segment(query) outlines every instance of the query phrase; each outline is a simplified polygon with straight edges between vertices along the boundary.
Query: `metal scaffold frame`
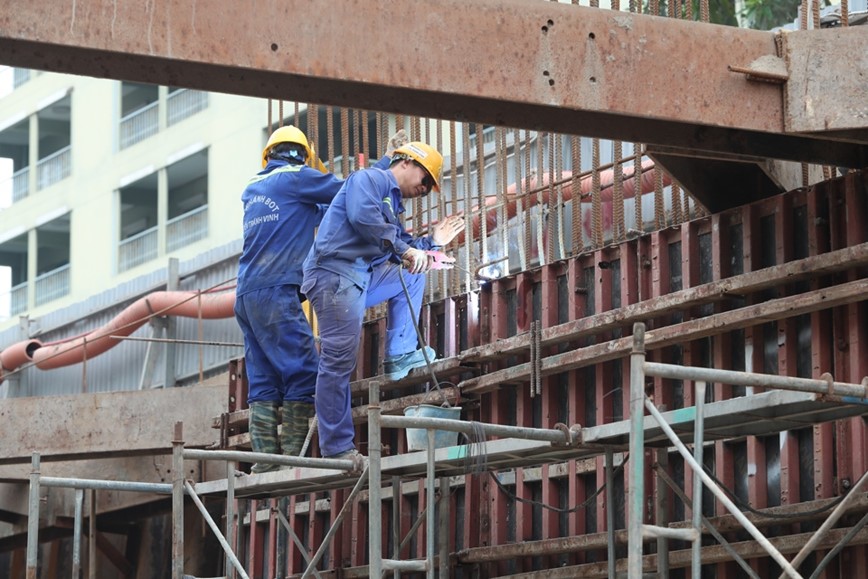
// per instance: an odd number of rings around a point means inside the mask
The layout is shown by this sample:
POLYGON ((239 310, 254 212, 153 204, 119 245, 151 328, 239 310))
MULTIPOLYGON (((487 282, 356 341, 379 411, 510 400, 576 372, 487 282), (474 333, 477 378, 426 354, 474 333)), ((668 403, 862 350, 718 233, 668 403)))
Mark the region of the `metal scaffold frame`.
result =
MULTIPOLYGON (((824 374, 825 380, 818 380, 647 362, 645 358, 645 324, 635 323, 630 370, 630 471, 628 527, 628 578, 643 577, 643 538, 658 538, 658 546, 667 547, 666 539, 678 539, 692 542, 691 572, 693 577, 701 577, 702 526, 706 526, 751 577, 757 576, 737 552, 728 548, 728 542, 702 517, 700 498, 704 484, 784 571, 780 577, 803 578, 797 569, 827 531, 832 528, 868 480, 868 473, 864 473, 819 529, 790 562, 780 552, 741 511, 703 469, 704 411, 707 383, 719 382, 735 385, 754 386, 814 393, 846 403, 868 405, 868 377, 859 385, 834 382, 830 375, 824 374), (692 526, 684 529, 644 524, 644 435, 650 419, 657 423, 695 474, 693 482, 693 503, 687 505, 693 511, 692 526), (653 376, 694 382, 696 390, 694 413, 694 450, 692 454, 645 392, 645 376, 653 376), (651 418, 646 420, 646 409, 651 418)), ((835 553, 847 543, 852 536, 848 533, 830 553, 835 553)), ((658 568, 657 572, 668 577, 668 568, 658 568)), ((830 560, 827 556, 812 577, 830 560)), ((667 557, 660 557, 657 561, 665 564, 667 557)))
MULTIPOLYGON (((613 448, 623 448, 623 433, 609 425, 601 428, 558 425, 554 430, 470 422, 453 419, 382 415, 379 381, 372 381, 368 411, 369 456, 365 464, 348 460, 294 457, 238 451, 184 449, 182 423, 175 424, 173 444, 173 482, 169 484, 49 477, 41 476, 39 453, 32 456, 27 551, 27 579, 36 579, 40 491, 42 487, 76 488, 73 560, 75 575, 80 568, 83 490, 115 490, 172 494, 172 578, 184 579, 184 494, 192 499, 226 554, 226 570, 233 569, 237 577, 250 578, 232 548, 237 461, 253 461, 299 467, 289 480, 267 475, 259 491, 291 495, 306 476, 327 476, 331 488, 354 486, 312 558, 303 553, 307 566, 302 577, 321 576, 316 567, 363 487, 368 486, 369 515, 368 576, 380 577, 387 571, 425 572, 427 578, 449 575, 449 558, 446 523, 449 519, 449 477, 473 453, 472 444, 437 450, 434 431, 465 433, 470 440, 495 436, 507 439, 507 445, 493 450, 509 453, 509 440, 517 447, 520 440, 540 441, 575 455, 605 453, 607 502, 613 502, 613 448), (420 476, 424 467, 427 506, 402 542, 396 536, 392 558, 384 557, 382 539, 382 483, 384 471, 392 472, 393 480, 402 476, 420 476), (424 463, 417 455, 415 468, 408 468, 406 461, 397 469, 382 458, 381 428, 426 429, 428 442, 424 463), (226 480, 202 483, 199 490, 183 477, 183 460, 226 460, 226 480), (425 559, 400 560, 400 551, 424 519, 426 525, 425 559), (227 498, 225 535, 203 505, 200 495, 218 492, 227 498), (440 497, 435 491, 440 468, 440 497), (433 513, 439 508, 440 529, 433 513)), ((701 576, 702 527, 712 534, 750 577, 758 576, 694 505, 706 486, 782 569, 781 577, 802 578, 797 569, 868 483, 868 473, 864 474, 792 560, 788 561, 726 495, 702 467, 706 412, 705 401, 706 384, 715 382, 787 390, 816 395, 837 403, 868 405, 866 380, 861 384, 838 383, 826 374, 818 380, 647 362, 645 358, 645 324, 634 324, 630 374, 629 468, 628 541, 627 574, 630 579, 643 577, 643 540, 657 538, 658 573, 668 577, 668 539, 692 542, 691 570, 694 577, 701 576), (689 527, 644 524, 646 433, 659 428, 693 471, 693 502, 663 473, 657 472, 694 513, 689 527), (647 375, 695 382, 696 406, 682 409, 680 423, 693 422, 692 454, 670 424, 676 422, 662 414, 644 392, 647 375)), ((614 520, 608 520, 608 576, 613 579, 619 570, 615 553, 614 520)), ((867 515, 827 554, 814 576, 868 521, 867 515)), ((523 456, 521 464, 545 463, 552 458, 541 453, 538 458, 523 456)), ((284 516, 279 519, 295 544, 301 543, 284 516)), ((245 489, 257 493, 256 482, 245 489)))

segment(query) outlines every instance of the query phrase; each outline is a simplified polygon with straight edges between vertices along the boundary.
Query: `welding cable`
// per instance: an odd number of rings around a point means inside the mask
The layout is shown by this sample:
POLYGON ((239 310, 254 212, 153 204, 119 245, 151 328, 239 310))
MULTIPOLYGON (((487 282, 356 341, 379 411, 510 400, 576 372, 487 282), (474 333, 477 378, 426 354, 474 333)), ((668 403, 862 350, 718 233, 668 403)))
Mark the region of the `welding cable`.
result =
POLYGON ((442 407, 451 408, 448 398, 441 389, 439 381, 432 367, 426 348, 427 344, 422 334, 416 319, 416 314, 413 310, 411 297, 403 276, 404 268, 403 263, 399 263, 399 278, 411 313, 410 317, 417 335, 426 364, 428 370, 432 378, 435 388, 443 400, 442 407))
POLYGON ((742 509, 763 517, 786 520, 793 519, 802 519, 807 516, 811 516, 818 515, 833 509, 849 494, 849 491, 838 497, 826 506, 810 511, 801 511, 797 514, 782 514, 763 512, 752 507, 749 503, 745 502, 721 482, 707 466, 703 465, 704 470, 715 483, 742 509))
MULTIPOLYGON (((498 488, 510 498, 515 501, 527 504, 536 505, 551 511, 566 514, 570 514, 586 507, 593 503, 596 498, 606 489, 606 483, 597 488, 585 501, 571 508, 565 508, 557 507, 538 501, 517 496, 514 492, 510 491, 499 479, 493 470, 488 472, 498 488)), ((617 475, 624 467, 629 455, 625 453, 621 464, 613 469, 613 474, 617 475)))

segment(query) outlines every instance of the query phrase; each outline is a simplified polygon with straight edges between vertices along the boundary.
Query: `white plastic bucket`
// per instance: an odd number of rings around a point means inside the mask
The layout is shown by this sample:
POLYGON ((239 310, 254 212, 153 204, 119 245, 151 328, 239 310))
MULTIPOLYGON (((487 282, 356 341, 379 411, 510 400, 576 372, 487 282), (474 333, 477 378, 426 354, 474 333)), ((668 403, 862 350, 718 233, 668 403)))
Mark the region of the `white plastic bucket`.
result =
MULTIPOLYGON (((417 417, 451 419, 460 419, 461 407, 446 408, 432 405, 423 404, 408 407, 403 411, 406 417, 417 417)), ((406 432, 409 451, 422 451, 428 449, 428 440, 427 429, 421 428, 407 428, 406 432)), ((436 448, 443 448, 457 445, 459 433, 445 430, 435 430, 434 443, 436 448)))

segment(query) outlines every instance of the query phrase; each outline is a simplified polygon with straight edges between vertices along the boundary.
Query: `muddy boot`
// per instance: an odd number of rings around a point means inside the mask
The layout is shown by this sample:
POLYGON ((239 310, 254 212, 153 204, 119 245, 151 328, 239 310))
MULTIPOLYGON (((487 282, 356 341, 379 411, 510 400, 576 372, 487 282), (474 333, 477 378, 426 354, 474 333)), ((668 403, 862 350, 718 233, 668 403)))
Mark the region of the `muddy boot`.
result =
POLYGON ((303 447, 309 428, 309 422, 315 413, 315 408, 313 404, 298 402, 285 402, 282 408, 282 414, 283 426, 281 436, 281 446, 283 455, 299 456, 303 447))
MULTIPOLYGON (((274 454, 279 454, 280 450, 278 438, 278 406, 271 402, 255 402, 250 404, 249 415, 249 431, 252 449, 254 452, 274 454)), ((255 463, 251 469, 252 473, 256 474, 278 470, 279 465, 273 464, 265 464, 255 463)))

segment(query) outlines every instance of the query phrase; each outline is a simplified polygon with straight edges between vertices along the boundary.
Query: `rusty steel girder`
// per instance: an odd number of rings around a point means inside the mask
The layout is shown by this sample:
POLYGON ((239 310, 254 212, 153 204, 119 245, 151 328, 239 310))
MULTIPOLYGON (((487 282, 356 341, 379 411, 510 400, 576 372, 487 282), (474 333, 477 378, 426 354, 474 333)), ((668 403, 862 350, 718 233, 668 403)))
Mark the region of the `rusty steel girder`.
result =
MULTIPOLYGON (((743 66, 765 57, 777 57, 774 33, 551 3, 520 0, 445 0, 436 3, 408 0, 388 9, 369 0, 314 3, 291 0, 262 0, 251 3, 222 2, 216 7, 178 0, 144 3, 121 0, 79 0, 59 3, 36 0, 9 0, 0 18, 0 62, 14 66, 238 94, 354 107, 446 119, 465 120, 654 144, 699 152, 723 152, 749 158, 775 158, 861 168, 868 158, 865 139, 853 141, 852 128, 864 134, 868 121, 854 112, 852 122, 836 122, 848 135, 787 135, 788 126, 817 130, 785 117, 781 84, 751 82, 727 66, 743 66)), ((868 52, 866 36, 841 30, 817 32, 847 36, 848 53, 868 52)), ((818 37, 812 36, 807 44, 790 43, 790 61, 806 59, 818 37)), ((789 115, 799 110, 790 103, 789 115)))

